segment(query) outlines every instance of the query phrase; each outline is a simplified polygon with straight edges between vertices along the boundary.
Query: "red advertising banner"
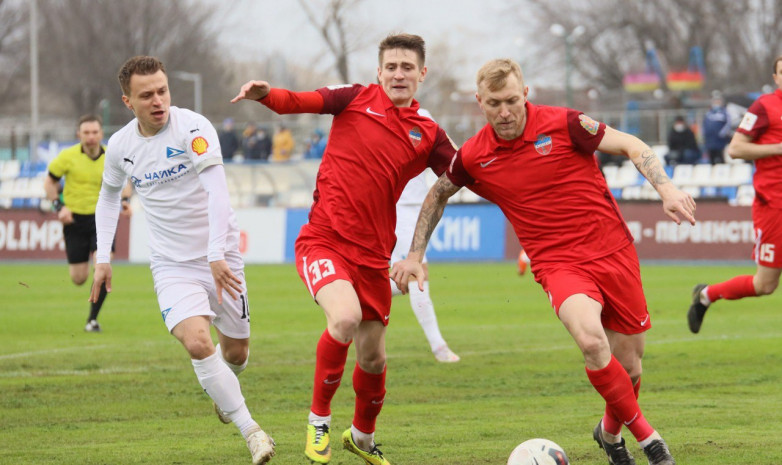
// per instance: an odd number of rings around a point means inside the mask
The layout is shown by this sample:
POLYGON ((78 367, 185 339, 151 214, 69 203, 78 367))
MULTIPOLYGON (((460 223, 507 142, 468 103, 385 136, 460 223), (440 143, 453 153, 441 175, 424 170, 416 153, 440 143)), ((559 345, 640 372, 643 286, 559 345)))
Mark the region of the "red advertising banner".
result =
MULTIPOLYGON (((697 222, 694 227, 685 221, 678 226, 663 213, 662 204, 658 202, 624 202, 619 205, 628 227, 635 238, 635 244, 640 260, 751 260, 751 255, 754 244, 754 233, 750 207, 731 206, 724 202, 714 202, 700 201, 697 206, 696 217, 697 222)), ((517 259, 520 248, 514 232, 508 223, 506 230, 506 258, 512 260, 517 259)))
MULTIPOLYGON (((55 213, 36 210, 0 210, 0 260, 66 259, 65 248, 62 229, 62 224, 58 221, 55 213)), ((117 231, 115 259, 128 260, 129 228, 129 219, 121 215, 117 231)))

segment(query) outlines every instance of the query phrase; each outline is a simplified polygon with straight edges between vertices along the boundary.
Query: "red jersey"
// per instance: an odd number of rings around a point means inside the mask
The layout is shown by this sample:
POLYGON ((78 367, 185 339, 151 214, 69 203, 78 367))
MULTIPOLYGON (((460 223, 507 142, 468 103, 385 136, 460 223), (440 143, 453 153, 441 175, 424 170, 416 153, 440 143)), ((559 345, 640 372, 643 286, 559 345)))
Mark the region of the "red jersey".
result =
POLYGON ((546 263, 581 263, 606 256, 631 244, 633 240, 593 155, 605 132, 605 126, 576 111, 564 108, 534 105, 526 102, 527 121, 522 136, 509 141, 498 138, 489 123, 464 144, 454 157, 447 174, 454 184, 466 187, 499 206, 512 225, 534 269, 546 263))
MULTIPOLYGON (((762 95, 750 106, 736 131, 749 136, 756 144, 773 144, 782 142, 782 90, 777 89, 774 93, 762 95)), ((771 156, 754 160, 756 170, 753 180, 755 192, 755 202, 766 205, 776 209, 782 209, 782 153, 771 156)))
POLYGON ((319 170, 309 220, 314 227, 331 229, 340 236, 358 247, 358 251, 347 251, 352 261, 360 265, 386 269, 395 243, 396 203, 408 181, 429 166, 439 175, 446 169, 456 149, 444 131, 432 119, 418 114, 419 104, 414 99, 410 107, 396 107, 380 85, 374 84, 367 86, 355 84, 322 88, 314 92, 298 93, 276 89, 260 101, 279 113, 309 112, 334 115, 326 149, 319 170))

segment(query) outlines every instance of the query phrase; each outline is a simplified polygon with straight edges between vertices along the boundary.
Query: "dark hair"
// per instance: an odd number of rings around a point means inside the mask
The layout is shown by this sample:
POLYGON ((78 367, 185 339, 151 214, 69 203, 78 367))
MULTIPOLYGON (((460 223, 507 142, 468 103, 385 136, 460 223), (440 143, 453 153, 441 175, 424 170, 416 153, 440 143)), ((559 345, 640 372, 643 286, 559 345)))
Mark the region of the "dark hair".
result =
POLYGON ((419 67, 423 68, 425 61, 425 43, 422 37, 416 35, 403 33, 389 35, 380 43, 378 56, 379 64, 382 64, 383 54, 386 50, 399 49, 411 50, 417 54, 419 59, 419 67))
POLYGON ((102 128, 102 119, 98 116, 94 114, 85 114, 79 118, 77 129, 81 128, 82 124, 89 122, 97 122, 102 128))
POLYGON ((782 55, 778 56, 777 56, 773 64, 773 69, 772 74, 777 74, 777 66, 780 61, 782 61, 782 55))
POLYGON ((135 56, 126 61, 120 69, 118 74, 118 78, 124 95, 129 96, 130 92, 130 82, 132 75, 136 74, 141 75, 149 75, 154 74, 159 71, 165 72, 165 68, 162 62, 155 57, 147 56, 135 56))

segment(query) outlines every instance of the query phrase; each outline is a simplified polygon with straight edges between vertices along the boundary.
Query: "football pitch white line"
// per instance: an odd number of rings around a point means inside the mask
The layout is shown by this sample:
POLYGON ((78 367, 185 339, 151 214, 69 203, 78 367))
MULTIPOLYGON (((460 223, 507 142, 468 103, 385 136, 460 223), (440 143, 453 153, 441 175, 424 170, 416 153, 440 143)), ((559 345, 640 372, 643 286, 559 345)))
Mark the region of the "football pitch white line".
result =
POLYGON ((72 347, 48 349, 44 350, 23 352, 1 355, 0 356, 0 360, 23 358, 39 355, 45 355, 68 352, 79 352, 85 350, 103 349, 117 346, 107 345, 100 345, 96 346, 76 346, 72 347))
POLYGON ((94 370, 90 369, 84 370, 58 370, 50 371, 46 370, 38 371, 25 371, 5 372, 0 374, 0 378, 35 378, 61 376, 89 376, 113 374, 120 374, 141 373, 149 371, 148 367, 125 368, 121 367, 117 368, 103 369, 94 370))
MULTIPOLYGON (((149 371, 150 367, 145 366, 141 367, 118 367, 94 370, 90 369, 80 370, 71 370, 9 371, 0 373, 0 378, 14 378, 52 376, 87 376, 111 374, 139 373, 149 371)), ((694 336, 647 341, 646 346, 665 345, 679 343, 733 340, 782 339, 782 334, 769 333, 767 334, 741 335, 729 335, 723 334, 707 336, 694 336)), ((60 353, 90 351, 101 349, 124 347, 124 345, 118 344, 116 345, 81 346, 22 352, 10 354, 0 355, 0 360, 7 360, 43 356, 60 353)), ((569 350, 578 350, 574 344, 563 345, 476 351, 462 350, 458 352, 465 356, 479 356, 537 352, 551 352, 569 350)), ((314 363, 311 358, 297 359, 278 360, 275 362, 287 365, 306 365, 314 363)), ((427 353, 403 354, 388 353, 388 359, 410 359, 428 356, 428 352, 427 353)), ((147 342, 145 345, 169 344, 169 341, 147 342)))

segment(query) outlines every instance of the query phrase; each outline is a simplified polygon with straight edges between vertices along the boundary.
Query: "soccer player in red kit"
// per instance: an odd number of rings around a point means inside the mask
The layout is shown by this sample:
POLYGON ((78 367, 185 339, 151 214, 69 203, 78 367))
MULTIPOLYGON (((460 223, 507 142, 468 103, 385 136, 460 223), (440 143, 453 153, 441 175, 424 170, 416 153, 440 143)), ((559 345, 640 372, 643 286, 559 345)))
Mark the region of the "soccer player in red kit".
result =
POLYGON ((496 59, 485 64, 478 72, 476 98, 489 124, 463 145, 429 193, 423 205, 408 258, 392 267, 391 276, 404 292, 413 275, 420 285, 423 275, 419 260, 448 200, 462 185, 499 206, 508 218, 531 261, 532 272, 549 297, 554 310, 583 353, 588 379, 606 402, 605 414, 593 431, 593 437, 606 452, 610 464, 635 464, 620 431, 626 424, 653 465, 676 464, 664 441, 642 414, 637 401, 645 333, 652 326, 641 284, 639 265, 632 238, 596 162, 594 151, 627 155, 662 197, 665 214, 680 224, 679 214, 694 224, 694 199, 674 187, 653 151, 638 138, 613 129, 572 109, 534 105, 526 100, 528 94, 519 65, 510 59, 496 59))
POLYGON ((384 401, 386 369, 385 336, 391 305, 388 264, 396 240, 394 232, 396 220, 395 204, 408 181, 429 166, 439 175, 445 170, 456 149, 444 131, 431 119, 418 114, 419 104, 413 97, 426 74, 424 41, 417 35, 399 34, 387 37, 379 46, 378 84, 332 86, 309 92, 296 92, 270 87, 266 81, 251 81, 245 84, 233 102, 243 99, 256 100, 278 113, 317 113, 334 115, 328 142, 319 171, 308 223, 301 230, 295 245, 297 269, 308 290, 326 314, 327 326, 317 345, 314 388, 305 454, 313 462, 326 463, 330 460, 329 432, 331 419, 330 404, 343 376, 349 345, 355 340, 357 362, 353 372, 353 385, 356 396, 352 426, 343 432, 343 446, 371 465, 383 465, 388 463, 374 443, 375 423, 384 401))
POLYGON ((751 105, 741 122, 728 147, 730 157, 754 161, 756 170, 753 179, 755 194, 752 211, 755 234, 755 245, 752 256, 757 265, 756 274, 737 276, 724 282, 712 285, 698 284, 693 290, 692 303, 688 312, 688 326, 693 333, 699 332, 706 311, 713 302, 722 299, 733 300, 749 297, 770 295, 777 289, 782 271, 782 55, 774 59, 772 76, 778 88, 775 92, 761 96, 751 105))

